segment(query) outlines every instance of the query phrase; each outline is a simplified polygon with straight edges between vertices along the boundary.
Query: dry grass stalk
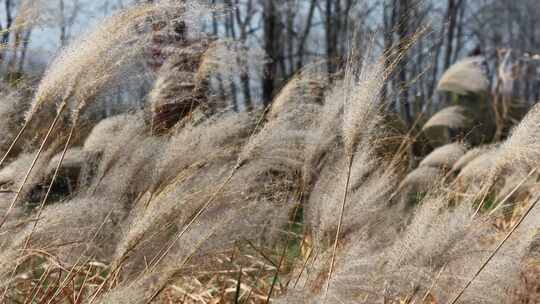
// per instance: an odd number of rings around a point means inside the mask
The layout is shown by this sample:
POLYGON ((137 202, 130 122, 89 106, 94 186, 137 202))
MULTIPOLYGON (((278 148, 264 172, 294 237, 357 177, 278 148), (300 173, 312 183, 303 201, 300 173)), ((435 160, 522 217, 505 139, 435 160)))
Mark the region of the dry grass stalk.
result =
POLYGON ((67 104, 62 104, 58 110, 57 116, 56 116, 48 130, 46 135, 42 142, 41 146, 32 162, 32 163, 16 193, 16 194, 6 212, 2 218, 0 222, 0 228, 3 226, 9 215, 11 211, 15 205, 20 196, 28 178, 33 170, 36 163, 43 150, 59 119, 66 105, 67 104))
POLYGON ((506 235, 503 240, 501 240, 497 246, 490 254, 480 266, 473 276, 469 279, 465 285, 451 301, 449 301, 449 304, 455 304, 463 295, 467 289, 474 281, 498 252, 527 217, 540 200, 540 197, 531 204, 522 216, 518 221, 506 235))
POLYGON ((30 122, 26 121, 16 136, 12 141, 9 147, 5 153, 0 161, 0 167, 2 167, 2 166, 14 148, 21 138, 27 127, 29 123, 30 122))
MULTIPOLYGON (((71 129, 67 139, 59 161, 56 167, 52 178, 47 189, 47 191, 39 207, 36 219, 33 224, 31 231, 28 235, 21 250, 21 254, 24 254, 30 242, 32 235, 35 231, 38 222, 41 216, 44 207, 51 193, 52 188, 57 177, 61 166, 64 159, 67 151, 71 142, 76 125, 72 125, 71 129)), ((17 262, 10 276, 12 279, 20 265, 17 262)), ((0 302, 4 300, 7 292, 7 288, 6 288, 1 298, 0 302)))
POLYGON ((326 302, 333 274, 339 238, 341 231, 349 187, 351 170, 354 160, 357 147, 362 141, 368 141, 374 135, 369 133, 376 129, 376 126, 381 118, 380 111, 385 105, 378 103, 380 93, 389 75, 398 64, 405 53, 414 42, 417 35, 421 35, 422 30, 420 30, 401 46, 401 48, 394 57, 387 58, 385 53, 378 58, 373 58, 372 50, 368 50, 367 54, 363 61, 359 72, 355 70, 356 60, 357 55, 354 49, 350 53, 345 70, 345 77, 344 81, 346 90, 343 101, 343 124, 342 129, 345 153, 348 159, 347 176, 346 178, 336 234, 333 244, 330 265, 324 291, 323 302, 326 302), (350 87, 356 85, 356 88, 350 87))

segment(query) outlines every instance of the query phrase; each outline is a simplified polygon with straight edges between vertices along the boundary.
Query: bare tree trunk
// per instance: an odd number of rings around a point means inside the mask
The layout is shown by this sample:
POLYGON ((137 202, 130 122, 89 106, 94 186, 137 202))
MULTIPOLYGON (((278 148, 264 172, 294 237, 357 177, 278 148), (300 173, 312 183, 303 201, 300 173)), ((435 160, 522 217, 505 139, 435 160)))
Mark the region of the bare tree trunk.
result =
MULTIPOLYGON (((408 80, 406 67, 407 61, 407 56, 404 55, 398 68, 399 73, 398 78, 399 83, 400 97, 399 99, 402 107, 403 117, 409 126, 412 122, 410 104, 408 86, 407 82, 408 80)), ((399 19, 397 32, 399 36, 399 44, 398 48, 399 52, 406 52, 409 35, 409 17, 411 13, 411 5, 410 0, 399 0, 399 19)))
POLYGON ((297 15, 296 9, 298 5, 295 0, 286 2, 287 8, 285 30, 286 34, 285 58, 281 61, 284 63, 285 69, 283 70, 284 78, 286 79, 295 72, 294 56, 295 38, 296 35, 295 30, 295 24, 294 22, 297 15))
MULTIPOLYGON (((5 0, 4 5, 5 3, 5 9, 6 25, 4 29, 0 24, 0 30, 4 31, 3 32, 2 35, 2 39, 1 44, 6 47, 9 43, 10 37, 10 29, 13 22, 12 9, 12 4, 11 0, 5 0)), ((5 59, 5 52, 3 48, 0 51, 0 63, 2 63, 5 59)))
MULTIPOLYGON (((237 88, 233 77, 231 75, 228 80, 230 84, 230 88, 233 107, 237 112, 239 110, 238 97, 237 88)), ((230 38, 235 39, 236 33, 235 34, 234 23, 232 17, 233 16, 229 14, 228 18, 226 18, 225 27, 226 36, 230 38)), ((230 1, 225 1, 227 2, 225 3, 230 5, 230 1)))
POLYGON ((12 7, 12 1, 10 0, 5 0, 5 8, 6 24, 6 28, 5 26, 6 31, 2 33, 2 44, 5 45, 9 42, 10 33, 10 29, 13 22, 12 7))
MULTIPOLYGON (((389 56, 391 56, 391 53, 394 42, 394 28, 396 23, 397 9, 397 0, 392 0, 389 5, 385 0, 382 4, 382 11, 384 34, 384 48, 387 55, 385 59, 385 69, 389 71, 390 65, 390 61, 389 56)), ((388 91, 392 85, 392 81, 385 84, 385 88, 382 93, 382 99, 385 100, 388 98, 388 91)), ((397 112, 397 104, 392 104, 392 110, 397 112)))
POLYGON ((444 32, 444 28, 441 32, 441 36, 434 47, 434 51, 432 63, 432 69, 431 78, 428 87, 427 94, 431 97, 427 105, 426 112, 428 115, 432 114, 432 111, 434 100, 435 89, 439 72, 439 68, 440 64, 439 63, 443 46, 444 46, 444 40, 442 37, 444 32))
POLYGON ((19 61, 18 71, 20 74, 23 73, 24 69, 25 59, 26 61, 26 56, 30 40, 30 38, 32 30, 30 27, 25 33, 24 35, 22 47, 21 51, 21 55, 19 61))
POLYGON ((325 23, 326 51, 327 69, 329 74, 333 74, 338 69, 336 64, 337 60, 337 47, 336 43, 337 39, 337 20, 334 15, 334 7, 333 3, 340 0, 326 0, 325 11, 325 23))
MULTIPOLYGON (((240 40, 242 44, 243 51, 247 51, 247 36, 248 26, 250 26, 251 22, 252 0, 248 0, 246 4, 246 17, 242 19, 239 2, 240 1, 236 0, 235 14, 236 20, 240 30, 240 40)), ((238 63, 243 67, 240 76, 240 81, 245 101, 246 110, 251 111, 253 108, 253 104, 251 94, 251 82, 249 74, 249 68, 248 64, 244 60, 244 58, 237 58, 238 63)), ((230 25, 233 30, 234 28, 234 21, 231 15, 230 25)))
MULTIPOLYGON (((462 49, 463 45, 464 32, 465 22, 464 17, 465 19, 465 4, 463 4, 458 6, 457 28, 456 41, 455 49, 452 61, 455 62, 459 59, 460 51, 462 49)), ((463 3, 466 1, 462 1, 463 3)))
POLYGON ((264 49, 268 57, 268 61, 264 65, 264 72, 262 81, 263 101, 265 106, 271 103, 274 93, 278 61, 278 44, 277 42, 279 29, 278 28, 278 13, 276 7, 276 0, 264 0, 263 7, 264 49))
POLYGON ((350 14, 352 9, 355 2, 354 0, 346 0, 344 10, 342 14, 343 15, 341 23, 342 38, 340 42, 342 42, 340 44, 342 48, 340 49, 340 53, 343 57, 348 51, 348 43, 347 39, 349 38, 350 14))
POLYGON ((454 38, 456 29, 458 13, 458 9, 461 2, 460 0, 448 0, 447 13, 448 26, 446 36, 446 45, 444 61, 444 70, 448 69, 451 64, 452 60, 453 48, 454 38))
POLYGON ((311 0, 307 19, 303 32, 299 39, 298 46, 298 59, 296 68, 298 70, 302 68, 304 64, 305 47, 306 43, 311 31, 315 9, 317 4, 317 0, 311 0))
MULTIPOLYGON (((224 101, 227 99, 226 96, 227 95, 225 89, 222 75, 218 74, 216 77, 218 84, 218 90, 220 98, 224 101)), ((216 12, 212 12, 212 28, 214 37, 218 37, 219 35, 219 26, 216 14, 216 12)), ((236 112, 237 110, 237 105, 232 105, 236 112)), ((212 4, 215 5, 216 0, 212 0, 212 4)))
POLYGON ((60 28, 60 44, 62 47, 65 46, 67 39, 66 29, 65 10, 65 5, 64 0, 59 0, 59 14, 60 18, 59 22, 60 28))

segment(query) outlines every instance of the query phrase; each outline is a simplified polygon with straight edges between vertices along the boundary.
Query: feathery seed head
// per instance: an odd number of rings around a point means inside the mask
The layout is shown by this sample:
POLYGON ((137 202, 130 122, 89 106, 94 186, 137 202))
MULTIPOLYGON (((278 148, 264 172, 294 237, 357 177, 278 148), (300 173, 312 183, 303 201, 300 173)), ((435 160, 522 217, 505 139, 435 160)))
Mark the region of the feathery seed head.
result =
POLYGON ((151 42, 151 33, 143 30, 148 18, 158 18, 168 15, 178 16, 172 22, 179 18, 186 22, 195 23, 194 17, 199 17, 201 6, 191 6, 172 1, 164 1, 154 4, 140 4, 119 12, 109 18, 99 22, 97 28, 90 32, 81 36, 62 51, 49 67, 37 90, 31 109, 27 113, 26 117, 28 121, 44 105, 52 102, 60 103, 74 99, 69 105, 74 119, 78 118, 80 112, 97 93, 113 85, 118 78, 128 77, 125 72, 144 53, 144 49, 151 42), (194 13, 191 8, 199 13, 194 13))
POLYGON ((452 92, 463 95, 470 93, 483 93, 489 91, 489 81, 486 75, 485 60, 484 56, 478 56, 474 57, 470 57, 463 59, 452 66, 445 72, 439 81, 437 88, 438 91, 445 91, 452 92))

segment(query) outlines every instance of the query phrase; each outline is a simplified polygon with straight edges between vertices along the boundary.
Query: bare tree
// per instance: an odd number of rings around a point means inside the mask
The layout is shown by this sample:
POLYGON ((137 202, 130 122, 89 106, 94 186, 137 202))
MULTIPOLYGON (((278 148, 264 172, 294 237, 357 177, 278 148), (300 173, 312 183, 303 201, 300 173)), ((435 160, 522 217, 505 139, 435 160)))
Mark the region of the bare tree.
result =
MULTIPOLYGON (((248 37, 248 33, 252 25, 252 17, 254 13, 253 0, 247 0, 245 7, 245 18, 242 14, 239 1, 235 0, 236 4, 234 10, 234 15, 236 19, 240 33, 240 37, 239 38, 243 48, 247 51, 248 37)), ((249 67, 246 63, 243 58, 237 58, 239 65, 244 67, 240 75, 240 80, 244 97, 244 100, 247 110, 253 109, 253 104, 251 94, 251 82, 249 74, 249 67)), ((234 24, 231 19, 230 25, 228 25, 232 28, 234 28, 234 24)), ((233 31, 233 36, 236 36, 233 31)), ((230 18, 232 19, 232 15, 230 18)))
POLYGON ((264 49, 268 57, 268 59, 264 65, 264 73, 262 79, 262 96, 264 105, 268 105, 272 100, 274 92, 276 79, 277 69, 280 52, 278 43, 280 32, 280 28, 279 15, 277 7, 279 4, 274 0, 262 0, 263 13, 263 32, 264 49))

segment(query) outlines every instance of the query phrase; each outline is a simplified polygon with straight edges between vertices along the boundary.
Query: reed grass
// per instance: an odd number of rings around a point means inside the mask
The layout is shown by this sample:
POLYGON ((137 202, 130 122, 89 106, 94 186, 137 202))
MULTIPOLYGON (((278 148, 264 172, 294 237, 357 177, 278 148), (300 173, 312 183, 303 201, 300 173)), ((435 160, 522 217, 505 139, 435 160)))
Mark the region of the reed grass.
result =
MULTIPOLYGON (((32 98, 26 115, 12 107, 1 113, 15 113, 18 128, 8 130, 0 166, 1 183, 0 206, 5 213, 0 224, 0 282, 3 302, 44 303, 374 303, 384 301, 388 303, 502 303, 519 281, 522 260, 530 255, 539 217, 537 205, 540 110, 536 106, 503 142, 471 149, 461 141, 443 145, 418 162, 410 149, 427 128, 440 124, 450 128, 462 128, 462 109, 454 107, 438 116, 441 121, 418 119, 410 130, 394 131, 396 120, 386 113, 388 100, 381 100, 382 92, 407 50, 421 34, 412 35, 401 49, 379 52, 374 44, 363 54, 353 48, 343 72, 330 79, 317 63, 292 76, 269 107, 242 114, 216 105, 228 102, 217 98, 209 80, 217 74, 257 71, 264 60, 244 58, 250 67, 237 67, 238 56, 249 57, 245 49, 229 41, 210 41, 195 24, 213 9, 193 1, 161 1, 155 5, 139 4, 119 12, 64 49, 48 69, 32 98), (142 30, 147 18, 183 20, 189 25, 188 39, 169 50, 174 53, 163 67, 143 109, 98 121, 84 121, 98 98, 127 78, 151 39, 151 34, 142 30), (151 116, 158 106, 199 96, 200 109, 190 109, 188 116, 162 134, 155 133, 151 116), (79 170, 76 186, 68 191, 55 189, 70 165, 79 170), (41 139, 38 146, 29 145, 35 154, 24 153, 29 134, 41 139), (39 196, 37 207, 30 207, 30 196, 39 196), (189 84, 189 91, 177 90, 182 81, 189 84), (82 124, 90 125, 92 132, 84 133, 82 124), (67 161, 75 154, 78 162, 67 161), (204 113, 194 120, 197 110, 204 113)), ((454 81, 461 75, 479 77, 477 59, 469 60, 446 72, 438 89, 483 90, 484 78, 467 87, 454 81)))

